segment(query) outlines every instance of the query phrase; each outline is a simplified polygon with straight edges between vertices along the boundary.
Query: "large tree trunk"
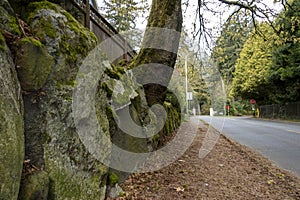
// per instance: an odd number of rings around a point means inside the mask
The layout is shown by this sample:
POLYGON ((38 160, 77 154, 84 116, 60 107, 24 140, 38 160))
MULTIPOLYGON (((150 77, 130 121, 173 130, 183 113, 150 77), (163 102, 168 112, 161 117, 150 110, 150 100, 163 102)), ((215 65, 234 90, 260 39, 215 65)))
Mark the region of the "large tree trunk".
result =
MULTIPOLYGON (((182 26, 182 19, 181 0, 153 0, 149 20, 143 40, 142 47, 136 58, 132 61, 131 67, 138 67, 144 64, 151 64, 151 69, 147 70, 147 77, 155 77, 159 76, 163 79, 162 84, 150 84, 144 85, 147 101, 150 106, 157 103, 162 104, 165 98, 166 89, 172 74, 172 70, 175 64, 180 38, 180 34, 182 26)), ((144 79, 145 71, 140 73, 143 74, 140 78, 144 79)))

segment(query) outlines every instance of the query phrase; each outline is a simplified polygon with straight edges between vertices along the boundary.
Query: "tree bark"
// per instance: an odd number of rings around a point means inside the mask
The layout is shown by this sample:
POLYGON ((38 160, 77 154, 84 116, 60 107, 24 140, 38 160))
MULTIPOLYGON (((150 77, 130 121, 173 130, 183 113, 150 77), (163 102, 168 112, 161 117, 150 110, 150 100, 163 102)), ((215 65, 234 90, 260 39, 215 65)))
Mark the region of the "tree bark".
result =
MULTIPOLYGON (((153 0, 149 18, 141 49, 137 56, 131 64, 131 68, 137 67, 146 64, 150 64, 152 65, 159 64, 147 71, 147 76, 154 77, 160 76, 163 80, 162 84, 150 84, 144 85, 145 92, 148 104, 151 106, 157 103, 161 104, 165 101, 166 88, 165 86, 169 83, 172 73, 164 67, 160 66, 167 66, 173 69, 176 61, 178 48, 180 39, 180 34, 182 26, 182 19, 181 0, 153 0)), ((141 72, 141 74, 145 74, 145 72, 141 72)), ((137 77, 141 79, 145 77, 137 77)))

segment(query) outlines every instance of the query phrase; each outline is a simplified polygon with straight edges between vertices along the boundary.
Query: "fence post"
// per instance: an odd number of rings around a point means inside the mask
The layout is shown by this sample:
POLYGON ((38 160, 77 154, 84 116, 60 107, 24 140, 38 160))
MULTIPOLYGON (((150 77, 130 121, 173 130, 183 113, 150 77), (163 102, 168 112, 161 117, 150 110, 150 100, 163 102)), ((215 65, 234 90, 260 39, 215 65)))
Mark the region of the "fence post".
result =
POLYGON ((85 20, 85 25, 89 30, 90 28, 90 5, 89 0, 86 0, 86 10, 85 15, 86 13, 85 20))

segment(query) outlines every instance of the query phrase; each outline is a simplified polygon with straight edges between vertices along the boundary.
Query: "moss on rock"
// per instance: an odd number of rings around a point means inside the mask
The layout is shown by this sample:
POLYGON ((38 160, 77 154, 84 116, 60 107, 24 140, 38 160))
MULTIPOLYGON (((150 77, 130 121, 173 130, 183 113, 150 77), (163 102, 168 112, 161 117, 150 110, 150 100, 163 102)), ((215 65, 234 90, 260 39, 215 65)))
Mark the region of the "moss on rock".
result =
POLYGON ((97 43, 97 37, 90 31, 81 24, 70 14, 59 6, 55 4, 45 1, 35 2, 29 4, 27 13, 28 17, 27 22, 31 27, 34 34, 38 36, 43 44, 47 47, 49 54, 55 58, 57 62, 51 74, 51 78, 63 85, 74 80, 78 69, 77 65, 82 62, 87 55, 89 51, 95 47, 97 43))
POLYGON ((89 40, 91 36, 94 39, 92 40, 98 41, 97 37, 85 27, 74 18, 71 14, 66 11, 62 11, 62 12, 67 19, 68 19, 67 23, 72 30, 77 34, 81 36, 82 38, 87 39, 89 40))
POLYGON ((18 50, 16 54, 16 62, 18 75, 23 90, 30 91, 37 90, 44 86, 49 75, 54 64, 54 58, 48 54, 46 50, 43 46, 38 40, 28 37, 18 40, 17 44, 18 50))
POLYGON ((5 47, 6 41, 2 34, 1 33, 0 31, 0 50, 5 50, 5 47))
POLYGON ((39 199, 40 200, 44 200, 48 199, 49 184, 50 182, 48 175, 45 171, 40 171, 36 172, 27 176, 23 181, 22 188, 20 188, 19 200, 35 200, 39 199))
POLYGON ((167 116, 166 121, 162 130, 158 133, 154 135, 151 139, 152 146, 156 149, 159 148, 164 145, 164 142, 166 142, 168 137, 170 137, 174 132, 180 126, 181 120, 181 115, 177 108, 171 103, 166 101, 165 100, 164 105, 163 105, 167 113, 167 116))
POLYGON ((105 191, 106 187, 99 187, 104 181, 106 184, 106 180, 103 180, 104 175, 107 173, 108 169, 107 167, 94 161, 90 160, 90 162, 94 165, 92 170, 88 171, 78 169, 78 165, 73 165, 68 162, 68 158, 60 152, 54 152, 48 144, 45 150, 45 158, 47 167, 47 171, 49 174, 50 179, 50 183, 49 194, 48 199, 56 199, 60 200, 69 199, 105 199, 105 191))
POLYGON ((112 68, 106 68, 104 72, 106 74, 111 78, 115 79, 120 80, 125 73, 125 71, 123 67, 120 67, 112 64, 111 67, 112 68))
POLYGON ((9 103, 7 99, 2 98, 2 94, 0 94, 0 128, 1 132, 0 143, 0 163, 1 161, 0 170, 0 177, 1 181, 0 186, 0 199, 16 199, 18 193, 21 175, 22 163, 24 155, 23 133, 23 125, 22 116, 15 112, 12 103, 9 103))
MULTIPOLYGON (((97 42, 95 35, 80 24, 67 12, 57 5, 47 2, 37 2, 29 4, 27 14, 29 17, 27 21, 31 27, 33 33, 39 37, 42 44, 50 55, 54 58, 55 63, 52 68, 44 86, 43 91, 46 95, 38 100, 36 104, 36 113, 28 115, 25 119, 27 126, 25 133, 29 139, 27 149, 29 149, 27 156, 29 158, 35 157, 42 158, 50 180, 49 194, 48 199, 105 199, 105 194, 108 168, 95 158, 94 152, 90 152, 90 147, 82 139, 77 126, 74 121, 74 116, 76 112, 72 104, 74 100, 73 92, 76 85, 76 77, 82 62, 89 52, 96 46, 97 42), (35 149, 35 141, 31 141, 34 135, 40 135, 39 143, 42 143, 42 155, 38 154, 34 151, 29 151, 35 149)), ((96 116, 104 134, 99 134, 99 137, 106 136, 107 140, 100 138, 99 143, 95 144, 104 148, 103 157, 109 160, 110 152, 110 142, 109 127, 105 109, 107 101, 106 93, 102 91, 98 91, 95 95, 95 113, 90 113, 89 109, 86 113, 80 112, 80 115, 89 117, 96 114, 96 116)), ((31 98, 27 94, 25 109, 29 114, 32 107, 31 98)), ((88 140, 95 140, 92 136, 87 134, 88 140)), ((80 104, 88 106, 88 100, 80 104)), ((85 125, 85 117, 81 122, 85 125)), ((82 97, 80 100, 84 101, 82 97)))
POLYGON ((41 47, 43 46, 41 42, 38 40, 34 38, 30 37, 25 37, 21 39, 18 41, 19 46, 20 45, 21 45, 29 43, 37 47, 41 47))
POLYGON ((0 199, 17 199, 20 184, 24 154, 24 137, 23 114, 23 103, 20 91, 20 88, 15 69, 12 56, 5 44, 4 43, 3 49, 0 49, 0 164, 0 199))
POLYGON ((62 52, 68 55, 68 60, 73 63, 79 62, 78 61, 78 54, 82 55, 83 56, 79 58, 85 57, 90 50, 92 45, 93 47, 93 43, 96 44, 98 40, 96 36, 76 20, 71 14, 64 10, 60 12, 67 18, 67 23, 66 23, 69 27, 75 34, 79 36, 78 39, 77 43, 74 44, 74 42, 73 38, 72 38, 67 35, 66 34, 64 38, 63 36, 60 44, 62 48, 62 52))
POLYGON ((52 3, 45 0, 44 1, 34 2, 33 2, 28 5, 28 9, 29 13, 28 11, 26 18, 28 23, 30 23, 33 19, 35 16, 36 12, 42 10, 42 9, 46 9, 55 10, 53 11, 58 12, 58 7, 57 5, 52 3))
POLYGON ((57 35, 56 31, 51 24, 48 19, 42 18, 44 19, 39 20, 39 28, 38 26, 36 30, 35 28, 36 36, 39 37, 43 42, 45 39, 45 35, 49 36, 51 38, 55 38, 57 35))
POLYGON ((16 17, 14 14, 14 12, 9 3, 7 0, 2 0, 0 4, 0 28, 1 30, 5 30, 15 35, 16 35, 20 36, 21 34, 20 28, 16 17))
POLYGON ((118 183, 119 178, 118 177, 114 172, 109 172, 108 177, 108 184, 111 185, 116 185, 114 184, 118 183))

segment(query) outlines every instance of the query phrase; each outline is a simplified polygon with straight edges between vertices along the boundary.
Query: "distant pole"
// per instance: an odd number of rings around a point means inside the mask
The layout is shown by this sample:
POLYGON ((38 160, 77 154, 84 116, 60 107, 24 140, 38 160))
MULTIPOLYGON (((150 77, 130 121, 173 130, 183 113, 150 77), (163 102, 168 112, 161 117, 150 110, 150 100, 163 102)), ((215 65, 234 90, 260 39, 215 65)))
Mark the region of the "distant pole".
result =
MULTIPOLYGON (((225 91, 225 85, 223 80, 221 77, 222 90, 225 91)), ((224 101, 224 114, 226 117, 226 98, 224 101)), ((228 115, 229 117, 229 113, 228 111, 228 115)))
POLYGON ((86 11, 85 15, 86 13, 85 20, 85 25, 89 30, 90 28, 90 5, 89 0, 86 0, 86 11))
POLYGON ((188 114, 189 103, 188 100, 188 81, 187 72, 188 74, 187 67, 187 55, 185 58, 185 75, 186 89, 186 96, 187 106, 186 113, 188 114))

